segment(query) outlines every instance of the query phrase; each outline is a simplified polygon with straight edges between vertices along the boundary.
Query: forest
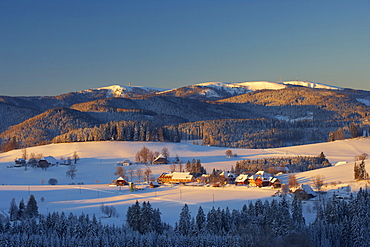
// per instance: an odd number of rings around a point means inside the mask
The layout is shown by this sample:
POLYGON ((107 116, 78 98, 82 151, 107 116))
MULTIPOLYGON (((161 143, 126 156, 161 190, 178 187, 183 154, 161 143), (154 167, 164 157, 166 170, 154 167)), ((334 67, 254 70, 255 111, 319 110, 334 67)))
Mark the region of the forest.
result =
POLYGON ((310 156, 283 157, 276 158, 272 158, 254 159, 255 160, 248 159, 241 161, 236 162, 235 168, 231 169, 237 174, 248 173, 254 173, 258 171, 262 171, 277 170, 273 168, 279 168, 281 167, 288 168, 290 173, 302 172, 305 171, 327 167, 332 166, 328 159, 326 159, 325 155, 322 153, 316 157, 310 156))
POLYGON ((14 218, 0 217, 0 246, 7 246, 169 246, 202 246, 206 247, 211 246, 317 246, 367 246, 370 241, 370 222, 370 195, 368 189, 360 189, 358 193, 346 199, 335 196, 326 200, 319 200, 315 207, 317 212, 315 220, 311 223, 307 224, 302 212, 302 202, 295 197, 290 203, 283 195, 280 200, 264 201, 258 200, 244 205, 239 209, 228 210, 230 209, 213 208, 206 213, 200 206, 194 217, 187 204, 183 206, 177 222, 173 226, 161 221, 161 210, 152 208, 150 202, 136 203, 129 207, 125 215, 127 219, 120 225, 112 225, 102 224, 95 214, 91 216, 87 214, 75 215, 71 213, 67 215, 63 212, 55 212, 44 215, 38 213, 37 206, 31 197, 26 207, 22 201, 18 208, 12 199, 10 213, 14 212, 14 208, 20 211, 21 203, 26 209, 22 217, 14 218))
MULTIPOLYGON (((177 142, 181 140, 202 140, 203 145, 239 148, 271 148, 324 142, 369 135, 369 106, 363 103, 370 97, 369 92, 353 90, 324 90, 299 87, 292 87, 279 90, 260 90, 235 96, 225 95, 218 99, 200 98, 193 94, 177 94, 176 90, 163 94, 125 95, 125 97, 109 97, 109 92, 96 90, 72 93, 53 97, 16 97, 0 96, 0 113, 4 118, 0 125, 0 148, 2 152, 10 150, 15 147, 20 148, 51 143, 107 140, 177 142)), ((188 87, 187 92, 194 91, 188 87)))

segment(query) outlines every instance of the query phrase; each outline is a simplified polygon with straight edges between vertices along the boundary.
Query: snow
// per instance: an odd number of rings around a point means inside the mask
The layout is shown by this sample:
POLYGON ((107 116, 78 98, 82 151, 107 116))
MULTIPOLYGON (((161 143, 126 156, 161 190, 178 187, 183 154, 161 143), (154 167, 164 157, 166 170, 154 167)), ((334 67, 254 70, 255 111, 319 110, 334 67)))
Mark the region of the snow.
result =
POLYGON ((366 106, 370 106, 370 100, 366 99, 355 99, 358 101, 366 105, 366 106))
POLYGON ((218 95, 214 90, 208 89, 204 89, 206 90, 202 90, 202 91, 198 93, 201 95, 205 96, 209 98, 216 97, 220 97, 219 93, 218 95))
MULTIPOLYGON (((289 85, 297 85, 312 88, 330 89, 337 90, 342 88, 319 83, 304 81, 298 81, 275 82, 264 81, 236 82, 205 82, 192 85, 193 86, 208 87, 208 89, 205 89, 198 94, 211 98, 212 97, 220 97, 215 91, 209 88, 227 91, 229 93, 233 95, 238 95, 247 93, 252 91, 268 89, 272 90, 276 90, 285 88, 289 85)), ((94 90, 108 90, 108 97, 123 97, 126 92, 131 92, 136 89, 140 89, 144 90, 148 92, 167 93, 175 90, 178 88, 170 89, 166 89, 153 87, 137 86, 128 86, 112 85, 103 87, 91 89, 80 91, 81 92, 90 92, 94 90)), ((361 99, 358 99, 361 103, 361 99)))
POLYGON ((159 92, 167 90, 167 89, 153 87, 137 86, 124 86, 117 85, 113 85, 109 86, 97 88, 85 90, 84 91, 101 90, 109 90, 108 97, 123 97, 126 91, 127 92, 131 92, 138 88, 144 90, 148 92, 153 92, 151 91, 159 92))
MULTIPOLYGON (((102 218, 102 223, 110 223, 121 224, 125 218, 126 209, 138 200, 140 202, 149 201, 154 208, 159 208, 162 213, 162 219, 172 224, 177 221, 182 207, 187 202, 194 217, 200 205, 207 211, 214 207, 234 209, 239 209, 250 201, 260 199, 272 199, 277 190, 270 188, 253 188, 246 186, 240 186, 230 185, 218 188, 198 186, 167 185, 152 189, 145 183, 135 185, 141 190, 131 192, 127 186, 107 186, 116 178, 115 173, 117 162, 128 159, 135 160, 135 153, 145 146, 153 151, 158 151, 165 147, 169 148, 170 158, 178 155, 183 164, 188 160, 199 159, 209 173, 214 168, 228 171, 238 161, 245 159, 254 159, 268 157, 276 157, 304 155, 318 156, 322 151, 333 165, 341 161, 343 164, 320 169, 297 173, 296 177, 299 183, 312 185, 311 178, 317 175, 322 175, 326 184, 322 189, 332 193, 343 187, 350 185, 352 192, 367 185, 367 181, 357 182, 353 180, 353 174, 354 156, 369 152, 370 138, 336 141, 332 142, 271 149, 231 149, 233 153, 237 153, 238 157, 227 158, 225 152, 228 148, 212 147, 182 143, 126 142, 115 142, 111 141, 75 143, 53 144, 28 148, 27 153, 51 155, 58 159, 71 157, 76 150, 80 158, 77 164, 76 178, 72 180, 65 175, 69 167, 63 166, 53 166, 44 171, 40 169, 7 168, 10 164, 14 164, 15 158, 22 156, 22 150, 15 150, 0 154, 0 212, 8 211, 10 199, 15 198, 17 203, 23 198, 27 200, 30 194, 34 194, 38 202, 39 209, 41 213, 56 211, 72 212, 78 214, 82 212, 100 215, 100 205, 103 203, 110 206, 115 206, 121 216, 112 219, 102 218), (54 186, 48 185, 48 178, 56 178, 59 183, 54 186), (41 196, 46 200, 43 204, 40 200, 41 196)), ((170 165, 154 165, 149 166, 153 173, 153 178, 157 178, 161 173, 170 171, 170 165)), ((135 169, 140 168, 145 171, 146 165, 134 164, 124 169, 135 169)), ((278 177, 283 183, 287 182, 288 174, 283 174, 278 177)), ((304 207, 308 211, 313 208, 313 204, 309 202, 304 207)), ((135 183, 137 178, 132 179, 135 183)))
POLYGON ((265 89, 271 89, 275 90, 285 88, 286 86, 281 83, 277 82, 257 81, 255 82, 238 82, 234 83, 218 82, 210 82, 195 84, 197 86, 204 86, 216 88, 221 89, 221 88, 229 92, 230 93, 239 93, 242 89, 245 94, 247 90, 248 91, 253 91, 265 89))
POLYGON ((312 88, 331 89, 336 90, 341 89, 340 87, 332 86, 320 83, 311 82, 305 81, 300 81, 296 81, 276 82, 263 81, 241 82, 229 83, 231 82, 207 82, 203 83, 195 84, 195 86, 203 86, 216 88, 220 89, 221 88, 230 92, 231 93, 236 93, 242 89, 252 91, 268 89, 272 90, 276 90, 285 88, 289 85, 295 85, 307 87, 312 88))
POLYGON ((338 90, 342 89, 342 88, 325 84, 312 82, 305 81, 301 81, 295 80, 297 81, 288 81, 284 82, 284 84, 295 85, 297 85, 312 88, 325 89, 338 90))
POLYGON ((298 118, 294 118, 294 119, 289 116, 279 115, 273 116, 278 120, 283 121, 287 121, 291 122, 307 120, 313 120, 313 112, 306 111, 306 116, 298 118))

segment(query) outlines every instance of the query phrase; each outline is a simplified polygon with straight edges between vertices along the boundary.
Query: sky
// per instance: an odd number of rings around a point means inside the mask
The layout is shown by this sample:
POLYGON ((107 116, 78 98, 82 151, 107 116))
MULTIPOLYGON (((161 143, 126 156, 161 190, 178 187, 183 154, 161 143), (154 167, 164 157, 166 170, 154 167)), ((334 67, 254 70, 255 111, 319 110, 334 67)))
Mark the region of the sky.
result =
POLYGON ((69 92, 118 84, 123 86, 128 84, 164 88, 175 88, 209 81, 232 82, 257 81, 280 81, 280 76, 286 81, 297 79, 356 89, 370 90, 370 0, 315 0, 311 1, 269 0, 253 1, 227 0, 163 0, 139 1, 54 0, 40 1, 0 0, 0 95, 25 96, 57 95, 69 92))

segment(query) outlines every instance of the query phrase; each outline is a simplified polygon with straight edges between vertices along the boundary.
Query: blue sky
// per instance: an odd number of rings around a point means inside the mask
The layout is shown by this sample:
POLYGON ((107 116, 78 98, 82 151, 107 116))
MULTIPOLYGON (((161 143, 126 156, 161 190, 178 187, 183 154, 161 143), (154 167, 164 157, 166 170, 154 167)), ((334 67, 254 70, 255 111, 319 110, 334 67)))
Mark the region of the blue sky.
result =
POLYGON ((34 1, 0 0, 0 95, 56 95, 68 92, 117 84, 126 85, 130 82, 135 85, 169 88, 179 87, 209 81, 237 82, 258 80, 279 81, 282 74, 284 80, 305 80, 350 88, 370 90, 370 0, 332 0, 294 1, 282 0, 242 1, 194 0, 108 1, 51 1, 34 1))

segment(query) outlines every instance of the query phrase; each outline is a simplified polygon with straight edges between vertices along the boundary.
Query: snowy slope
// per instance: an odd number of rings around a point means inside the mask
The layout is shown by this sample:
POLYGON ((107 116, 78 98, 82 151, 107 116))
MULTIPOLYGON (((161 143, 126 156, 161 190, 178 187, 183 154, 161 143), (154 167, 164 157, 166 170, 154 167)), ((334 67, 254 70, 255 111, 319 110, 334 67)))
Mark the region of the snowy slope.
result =
MULTIPOLYGON (((21 156, 22 150, 16 150, 0 154, 0 198, 0 212, 9 210, 9 201, 14 197, 18 203, 21 198, 27 199, 30 194, 34 194, 39 203, 40 212, 45 213, 56 210, 77 213, 81 212, 100 215, 99 207, 102 203, 115 206, 121 216, 116 219, 102 219, 103 222, 121 224, 124 219, 126 209, 136 201, 150 201, 154 208, 160 208, 164 221, 174 224, 178 219, 182 206, 187 203, 194 216, 200 205, 207 211, 213 207, 239 209, 250 200, 263 199, 271 199, 276 190, 269 188, 250 188, 243 186, 229 186, 221 188, 177 186, 163 186, 152 190, 146 185, 137 185, 145 190, 130 192, 127 187, 108 187, 108 183, 117 178, 114 174, 117 162, 129 159, 133 161, 137 151, 145 146, 154 151, 159 151, 164 147, 168 147, 171 157, 178 155, 183 162, 193 159, 200 159, 209 173, 213 167, 228 170, 236 161, 248 158, 278 157, 300 155, 318 155, 322 150, 332 164, 342 161, 341 165, 296 174, 299 183, 310 183, 311 176, 324 175, 326 183, 341 182, 340 186, 351 185, 353 191, 366 184, 353 182, 353 157, 364 152, 369 154, 370 138, 364 139, 337 141, 333 142, 300 146, 261 150, 249 149, 232 149, 233 153, 237 153, 238 157, 228 158, 225 155, 226 148, 222 148, 193 145, 189 143, 155 143, 133 142, 95 142, 56 144, 27 148, 28 153, 41 153, 45 156, 51 155, 59 159, 69 157, 76 151, 81 158, 77 165, 77 176, 73 181, 65 176, 66 166, 51 167, 44 172, 40 169, 6 168, 13 163, 15 158, 21 156), (60 185, 52 186, 47 185, 47 180, 52 177, 58 179, 60 185), (84 185, 67 185, 72 182, 77 183, 84 181, 84 185), (39 202, 41 197, 45 199, 44 203, 39 202), (43 178, 46 184, 41 185, 43 178)), ((162 173, 169 171, 169 165, 150 166, 155 177, 162 173)), ((136 170, 138 168, 145 169, 144 165, 135 165, 125 167, 126 171, 131 167, 136 170)), ((283 175, 281 179, 286 180, 288 175, 283 175)), ((325 190, 332 190, 329 185, 325 190)))
POLYGON ((235 92, 241 89, 252 91, 267 89, 276 90, 285 88, 289 85, 294 85, 307 87, 311 88, 332 89, 341 89, 341 88, 324 84, 312 82, 304 81, 292 81, 280 82, 258 81, 251 82, 238 82, 234 83, 220 82, 210 82, 195 84, 195 86, 200 86, 218 88, 222 88, 231 92, 235 92))
MULTIPOLYGON (((232 95, 238 95, 247 93, 252 91, 268 89, 272 90, 276 90, 285 88, 289 85, 295 85, 313 88, 328 89, 341 89, 341 88, 324 84, 304 81, 271 82, 267 81, 254 81, 250 82, 208 82, 200 83, 188 86, 190 88, 199 87, 203 87, 205 88, 198 93, 209 98, 213 98, 222 97, 215 91, 224 91, 232 95)), ((140 90, 141 92, 163 94, 167 94, 175 91, 180 88, 167 89, 152 87, 134 86, 130 86, 110 85, 112 86, 100 87, 100 88, 84 90, 84 91, 89 92, 93 90, 108 90, 108 97, 123 97, 126 93, 133 92, 140 90)))
POLYGON ((342 88, 325 84, 312 82, 304 81, 287 81, 283 83, 286 85, 295 85, 302 86, 310 88, 325 89, 337 90, 342 89, 342 88))
POLYGON ((88 92, 94 90, 108 90, 108 97, 122 97, 126 94, 124 93, 133 92, 136 90, 146 91, 148 93, 165 91, 166 89, 152 87, 138 86, 124 86, 116 85, 112 85, 110 86, 102 87, 93 89, 83 90, 88 92))

